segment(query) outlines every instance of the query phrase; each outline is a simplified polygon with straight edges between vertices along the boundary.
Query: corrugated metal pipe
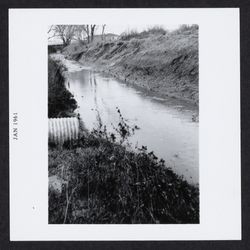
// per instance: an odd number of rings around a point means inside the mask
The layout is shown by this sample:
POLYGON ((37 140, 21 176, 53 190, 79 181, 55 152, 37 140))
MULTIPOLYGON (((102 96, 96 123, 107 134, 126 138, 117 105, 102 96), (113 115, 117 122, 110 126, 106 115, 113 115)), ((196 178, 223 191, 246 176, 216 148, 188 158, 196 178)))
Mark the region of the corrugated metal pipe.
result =
POLYGON ((48 124, 48 130, 49 142, 51 142, 56 144, 63 145, 63 143, 67 141, 71 141, 79 138, 80 131, 79 126, 79 119, 75 117, 71 117, 73 118, 50 118, 48 124))

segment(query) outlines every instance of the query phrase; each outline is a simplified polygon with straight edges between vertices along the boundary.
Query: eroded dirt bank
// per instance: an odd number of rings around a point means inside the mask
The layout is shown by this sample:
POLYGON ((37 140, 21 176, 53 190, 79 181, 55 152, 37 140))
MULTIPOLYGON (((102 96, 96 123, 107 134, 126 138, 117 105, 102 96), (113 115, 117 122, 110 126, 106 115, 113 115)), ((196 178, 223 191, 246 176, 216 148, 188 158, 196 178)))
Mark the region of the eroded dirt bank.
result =
POLYGON ((90 45, 83 45, 79 43, 73 43, 64 49, 63 53, 66 58, 75 60, 85 65, 89 65, 99 71, 102 71, 128 83, 143 87, 158 95, 165 97, 172 97, 189 101, 198 106, 199 99, 198 90, 198 28, 194 28, 186 30, 179 30, 164 34, 142 34, 135 37, 130 37, 127 39, 119 39, 112 42, 94 43, 90 45))

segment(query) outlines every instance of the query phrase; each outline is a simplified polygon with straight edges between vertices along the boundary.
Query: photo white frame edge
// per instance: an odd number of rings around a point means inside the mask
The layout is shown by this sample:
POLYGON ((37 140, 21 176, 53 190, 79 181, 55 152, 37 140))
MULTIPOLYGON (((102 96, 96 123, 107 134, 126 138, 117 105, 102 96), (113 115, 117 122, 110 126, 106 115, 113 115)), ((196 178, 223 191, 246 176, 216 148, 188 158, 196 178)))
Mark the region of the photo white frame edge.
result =
POLYGON ((10 239, 19 241, 26 240, 241 240, 241 201, 240 138, 240 73, 239 8, 193 9, 188 9, 9 9, 9 64, 10 164, 10 239), (200 81, 199 85, 200 105, 200 134, 199 138, 200 150, 200 225, 48 225, 48 168, 47 123, 47 31, 48 25, 58 23, 64 24, 103 23, 103 19, 107 24, 118 23, 124 20, 130 24, 141 23, 154 24, 169 23, 190 24, 197 23, 199 27, 199 63, 200 81), (14 112, 18 112, 18 141, 12 140, 12 116, 14 112), (30 35, 33 43, 28 43, 30 35))

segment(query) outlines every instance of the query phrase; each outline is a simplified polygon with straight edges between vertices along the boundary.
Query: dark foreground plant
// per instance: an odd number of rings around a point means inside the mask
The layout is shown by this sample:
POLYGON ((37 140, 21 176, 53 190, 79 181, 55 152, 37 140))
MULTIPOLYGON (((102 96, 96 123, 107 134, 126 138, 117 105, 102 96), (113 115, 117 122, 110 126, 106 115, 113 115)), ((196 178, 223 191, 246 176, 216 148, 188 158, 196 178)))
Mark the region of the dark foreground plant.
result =
POLYGON ((73 111, 77 108, 77 104, 73 96, 67 89, 65 86, 65 80, 61 73, 61 68, 62 66, 57 62, 49 58, 48 63, 48 118, 63 117, 73 116, 73 111))
POLYGON ((97 119, 98 123, 97 128, 94 128, 91 133, 95 136, 102 139, 105 139, 114 143, 118 143, 121 145, 131 146, 130 145, 128 138, 129 140, 129 137, 133 136, 135 132, 135 130, 137 130, 140 128, 136 125, 130 125, 124 118, 119 108, 117 106, 116 109, 117 112, 119 117, 119 121, 117 125, 112 124, 113 128, 113 132, 108 132, 107 129, 106 125, 103 124, 101 117, 98 110, 96 110, 97 112, 97 119))
POLYGON ((122 118, 116 130, 124 136, 124 140, 116 140, 114 133, 107 133, 105 126, 101 126, 97 129, 83 137, 72 145, 62 150, 55 149, 49 151, 49 168, 50 176, 56 176, 60 179, 62 188, 61 192, 56 192, 50 189, 49 194, 49 223, 56 223, 166 223, 199 223, 199 188, 189 184, 170 169, 165 166, 164 160, 160 159, 152 152, 148 152, 146 147, 141 147, 136 153, 123 146, 126 137, 133 131, 122 118))

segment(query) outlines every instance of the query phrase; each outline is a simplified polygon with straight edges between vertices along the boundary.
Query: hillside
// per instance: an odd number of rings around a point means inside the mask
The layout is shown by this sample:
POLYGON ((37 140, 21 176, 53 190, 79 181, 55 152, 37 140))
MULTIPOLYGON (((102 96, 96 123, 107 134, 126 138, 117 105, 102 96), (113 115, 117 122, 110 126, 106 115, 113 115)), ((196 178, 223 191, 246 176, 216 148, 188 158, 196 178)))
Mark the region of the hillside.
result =
POLYGON ((116 41, 101 43, 94 43, 90 45, 84 45, 77 43, 72 44, 65 48, 63 54, 69 58, 74 59, 84 64, 90 64, 98 70, 103 71, 112 75, 117 78, 125 81, 129 84, 134 84, 146 88, 158 95, 165 97, 169 96, 190 101, 198 105, 199 98, 198 93, 198 26, 192 26, 190 27, 183 27, 178 30, 171 32, 167 32, 161 29, 157 28, 146 31, 140 33, 132 32, 128 34, 124 34, 116 41))

